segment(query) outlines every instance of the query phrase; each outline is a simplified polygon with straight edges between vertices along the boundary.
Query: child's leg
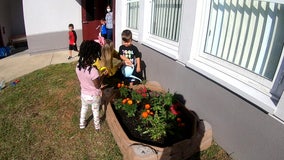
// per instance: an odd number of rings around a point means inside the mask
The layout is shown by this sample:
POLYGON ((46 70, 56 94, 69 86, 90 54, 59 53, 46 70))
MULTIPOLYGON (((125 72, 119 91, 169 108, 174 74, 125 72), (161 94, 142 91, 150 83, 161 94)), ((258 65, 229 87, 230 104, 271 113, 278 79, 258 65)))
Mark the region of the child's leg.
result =
POLYGON ((69 45, 69 55, 68 59, 71 59, 72 58, 72 54, 73 46, 71 45, 69 45))
POLYGON ((98 130, 100 129, 100 122, 99 113, 99 109, 101 102, 101 97, 99 96, 95 96, 94 98, 94 102, 92 104, 92 109, 94 121, 95 129, 98 130))
POLYGON ((80 117, 80 127, 81 129, 85 128, 86 122, 86 116, 88 109, 88 105, 87 101, 83 95, 82 94, 81 99, 82 103, 80 117))
POLYGON ((74 47, 74 51, 78 52, 77 44, 75 44, 74 47))

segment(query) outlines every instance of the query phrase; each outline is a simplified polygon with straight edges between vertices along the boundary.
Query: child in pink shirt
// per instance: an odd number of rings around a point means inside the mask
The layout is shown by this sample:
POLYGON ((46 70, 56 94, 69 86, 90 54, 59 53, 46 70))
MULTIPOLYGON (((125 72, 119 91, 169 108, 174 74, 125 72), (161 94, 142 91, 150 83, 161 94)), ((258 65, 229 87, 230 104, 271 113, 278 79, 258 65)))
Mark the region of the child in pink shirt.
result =
POLYGON ((98 130, 100 129, 100 125, 99 110, 102 93, 100 88, 103 80, 106 75, 107 75, 107 71, 105 72, 100 76, 97 68, 93 66, 94 60, 95 60, 100 57, 99 56, 101 52, 101 45, 98 43, 92 40, 87 40, 89 41, 83 41, 80 47, 78 64, 76 68, 76 73, 78 78, 80 82, 81 92, 81 98, 82 104, 80 116, 80 128, 82 129, 86 127, 86 114, 88 110, 88 106, 91 105, 92 110, 93 114, 94 122, 95 129, 98 130))

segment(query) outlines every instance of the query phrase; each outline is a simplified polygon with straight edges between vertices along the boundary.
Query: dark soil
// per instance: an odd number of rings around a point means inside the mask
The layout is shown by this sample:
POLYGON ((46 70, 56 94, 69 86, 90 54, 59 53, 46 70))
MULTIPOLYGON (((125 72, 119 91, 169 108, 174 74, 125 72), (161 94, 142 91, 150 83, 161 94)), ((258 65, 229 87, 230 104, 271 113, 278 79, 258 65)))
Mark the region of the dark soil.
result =
POLYGON ((127 117, 127 115, 125 111, 121 110, 116 110, 113 104, 112 103, 112 107, 117 118, 128 137, 130 139, 139 142, 144 143, 155 146, 161 147, 165 147, 170 146, 180 141, 185 139, 189 139, 193 136, 194 132, 194 127, 196 127, 195 123, 192 119, 192 117, 188 118, 186 123, 191 125, 189 125, 185 126, 182 130, 176 131, 175 132, 179 133, 176 135, 169 135, 165 138, 154 141, 148 135, 144 134, 140 134, 136 129, 139 123, 140 119, 139 118, 141 117, 127 117))

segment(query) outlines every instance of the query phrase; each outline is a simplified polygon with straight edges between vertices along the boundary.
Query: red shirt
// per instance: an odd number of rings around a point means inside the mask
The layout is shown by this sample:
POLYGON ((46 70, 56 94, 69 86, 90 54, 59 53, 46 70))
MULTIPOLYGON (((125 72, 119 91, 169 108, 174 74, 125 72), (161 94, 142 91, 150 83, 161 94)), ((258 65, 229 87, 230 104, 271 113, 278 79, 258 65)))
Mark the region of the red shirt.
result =
POLYGON ((69 43, 70 45, 74 45, 75 42, 76 44, 77 37, 75 31, 69 31, 69 43))

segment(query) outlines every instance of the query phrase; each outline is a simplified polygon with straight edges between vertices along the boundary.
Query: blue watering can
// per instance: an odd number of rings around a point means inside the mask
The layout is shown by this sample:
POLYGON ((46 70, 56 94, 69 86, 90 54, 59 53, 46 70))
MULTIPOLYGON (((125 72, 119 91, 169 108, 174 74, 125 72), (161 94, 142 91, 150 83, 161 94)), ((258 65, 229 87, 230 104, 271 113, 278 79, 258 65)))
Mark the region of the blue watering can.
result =
POLYGON ((128 78, 134 78, 140 81, 141 82, 143 81, 139 78, 133 75, 132 75, 134 70, 134 66, 125 66, 127 65, 124 66, 121 68, 122 72, 123 75, 128 78))

